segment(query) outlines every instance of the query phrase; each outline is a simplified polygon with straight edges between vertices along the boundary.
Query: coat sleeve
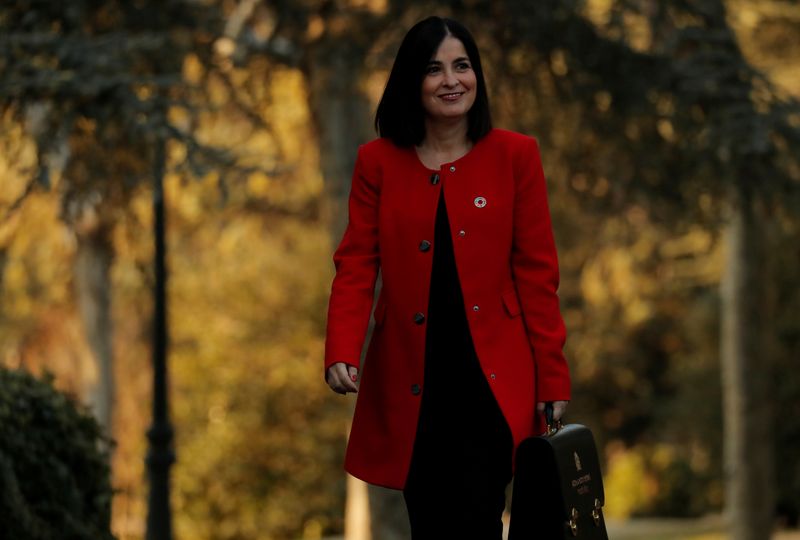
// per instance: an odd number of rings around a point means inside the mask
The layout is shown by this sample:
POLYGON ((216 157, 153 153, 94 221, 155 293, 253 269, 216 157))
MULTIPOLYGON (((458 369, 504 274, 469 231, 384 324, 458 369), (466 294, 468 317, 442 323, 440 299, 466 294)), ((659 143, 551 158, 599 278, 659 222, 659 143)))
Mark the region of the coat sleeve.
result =
POLYGON ((570 380, 569 371, 563 352, 566 335, 565 327, 560 311, 557 293, 559 274, 557 256, 547 199, 546 186, 538 144, 534 138, 527 137, 522 149, 514 160, 515 165, 516 189, 514 208, 514 233, 511 258, 512 270, 537 371, 537 401, 570 400, 570 380))
POLYGON ((335 275, 332 284, 327 316, 324 369, 326 374, 328 367, 337 362, 344 362, 358 368, 373 301, 376 278, 380 265, 378 242, 378 211, 380 191, 380 183, 376 169, 369 164, 362 145, 358 152, 353 174, 348 206, 349 212, 348 223, 341 241, 333 256, 335 275))

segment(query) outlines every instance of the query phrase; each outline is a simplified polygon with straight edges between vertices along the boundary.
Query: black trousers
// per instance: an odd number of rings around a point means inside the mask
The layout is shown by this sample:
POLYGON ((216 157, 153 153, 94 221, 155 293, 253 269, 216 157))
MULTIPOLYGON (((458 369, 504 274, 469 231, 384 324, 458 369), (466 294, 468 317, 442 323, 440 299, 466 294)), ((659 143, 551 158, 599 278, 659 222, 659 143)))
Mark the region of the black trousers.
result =
MULTIPOLYGON (((450 539, 487 540, 502 540, 502 516, 505 506, 505 490, 512 477, 511 464, 513 445, 510 431, 497 405, 493 403, 482 415, 472 416, 465 410, 463 417, 451 418, 452 426, 444 427, 423 412, 414 449, 411 465, 403 493, 408 511, 413 540, 450 539)), ((492 404, 480 399, 485 406, 492 404)))
POLYGON ((456 267, 444 198, 440 197, 433 245, 434 249, 426 333, 426 356, 421 408, 410 469, 403 492, 408 510, 413 540, 447 539, 502 540, 501 518, 505 505, 505 489, 511 479, 512 435, 480 365, 469 329, 456 267))

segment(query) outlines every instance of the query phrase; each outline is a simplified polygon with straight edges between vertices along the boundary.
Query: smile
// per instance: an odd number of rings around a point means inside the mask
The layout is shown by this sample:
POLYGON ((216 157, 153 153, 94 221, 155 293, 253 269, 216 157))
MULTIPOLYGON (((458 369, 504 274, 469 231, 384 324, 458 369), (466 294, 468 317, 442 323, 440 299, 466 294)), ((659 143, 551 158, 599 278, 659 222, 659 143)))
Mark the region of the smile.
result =
POLYGON ((458 99, 462 96, 464 92, 460 92, 458 93, 452 93, 439 95, 440 98, 447 101, 453 101, 458 99))

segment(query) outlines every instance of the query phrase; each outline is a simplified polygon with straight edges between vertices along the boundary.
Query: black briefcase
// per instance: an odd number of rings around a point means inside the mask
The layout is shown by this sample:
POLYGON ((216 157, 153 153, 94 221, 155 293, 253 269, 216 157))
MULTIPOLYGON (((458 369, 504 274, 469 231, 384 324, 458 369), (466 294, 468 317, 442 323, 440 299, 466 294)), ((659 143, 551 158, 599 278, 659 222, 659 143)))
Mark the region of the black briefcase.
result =
POLYGON ((580 424, 561 425, 552 421, 552 407, 549 403, 546 412, 548 428, 546 435, 525 439, 517 448, 515 473, 512 494, 509 540, 557 540, 577 538, 583 540, 608 540, 603 513, 604 493, 599 459, 591 430, 580 424))

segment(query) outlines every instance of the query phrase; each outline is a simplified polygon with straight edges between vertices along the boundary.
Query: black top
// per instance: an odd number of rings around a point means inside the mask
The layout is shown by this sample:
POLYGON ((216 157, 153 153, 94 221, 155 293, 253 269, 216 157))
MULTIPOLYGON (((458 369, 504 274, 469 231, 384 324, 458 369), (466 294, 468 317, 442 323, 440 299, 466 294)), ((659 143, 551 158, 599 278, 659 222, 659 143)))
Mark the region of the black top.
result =
POLYGON ((440 193, 437 210, 433 246, 433 263, 430 286, 426 338, 425 375, 423 390, 423 412, 421 422, 423 429, 436 430, 438 438, 464 430, 473 432, 485 429, 494 434, 498 428, 498 421, 505 424, 478 359, 471 336, 464 304, 464 300, 455 260, 454 249, 443 189, 440 193))
POLYGON ((464 369, 464 363, 471 363, 475 354, 464 306, 464 301, 456 265, 453 245, 443 188, 440 193, 436 216, 433 249, 433 262, 429 295, 428 318, 429 322, 426 337, 426 368, 434 364, 437 369, 433 371, 426 369, 426 377, 441 375, 447 379, 441 383, 451 385, 450 377, 459 377, 464 369))
POLYGON ((453 244, 443 192, 441 190, 437 210, 433 243, 433 258, 426 332, 425 367, 421 407, 412 457, 404 492, 414 537, 429 538, 462 537, 501 538, 502 528, 501 516, 505 504, 504 489, 512 477, 511 462, 513 447, 512 435, 480 365, 471 337, 455 260, 453 244), (438 534, 437 524, 447 529, 446 534, 438 534))

